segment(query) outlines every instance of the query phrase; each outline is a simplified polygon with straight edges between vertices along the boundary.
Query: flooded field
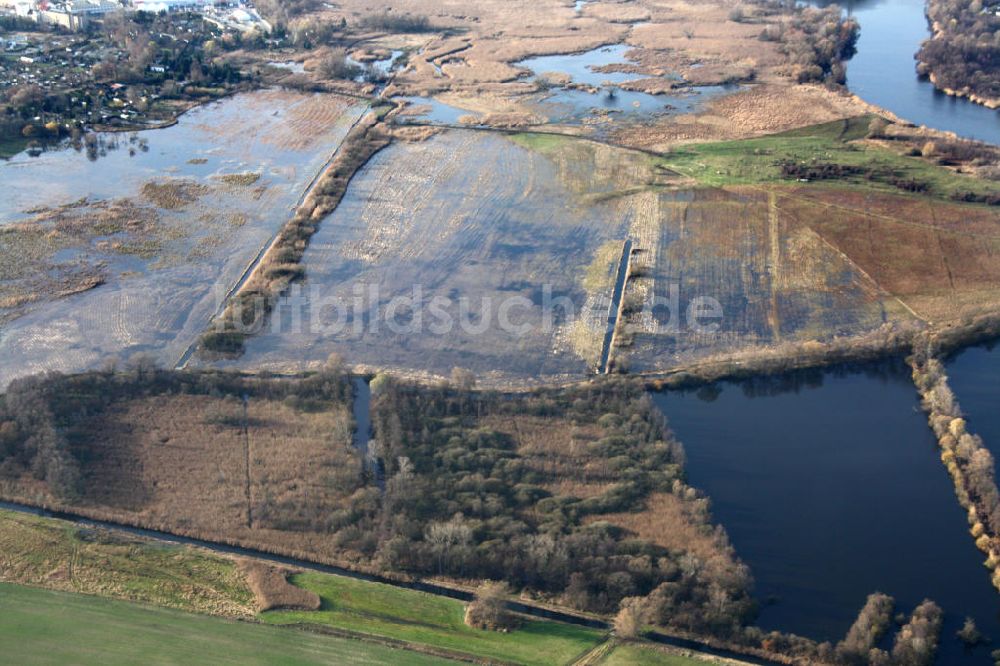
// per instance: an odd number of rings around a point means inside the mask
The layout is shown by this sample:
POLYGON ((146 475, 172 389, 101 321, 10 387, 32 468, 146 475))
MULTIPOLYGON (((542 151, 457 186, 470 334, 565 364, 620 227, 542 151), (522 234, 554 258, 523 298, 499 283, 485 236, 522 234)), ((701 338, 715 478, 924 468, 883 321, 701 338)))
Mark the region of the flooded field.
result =
POLYGON ((5 192, 0 208, 0 387, 20 376, 44 370, 74 371, 97 366, 109 358, 149 352, 161 363, 171 366, 206 326, 221 298, 286 220, 318 172, 329 159, 365 106, 335 96, 266 91, 234 97, 187 113, 172 127, 129 135, 100 135, 79 150, 48 151, 35 158, 22 153, 0 165, 5 192))
POLYGON ((304 257, 306 283, 295 286, 266 331, 250 341, 238 367, 292 370, 318 366, 332 353, 340 353, 350 365, 446 377, 455 366, 469 369, 485 380, 524 382, 580 378, 604 366, 609 321, 614 323, 620 299, 624 323, 610 356, 634 372, 656 372, 727 353, 868 333, 907 316, 902 307, 799 217, 779 213, 773 196, 764 190, 691 189, 648 156, 584 140, 534 134, 508 135, 472 130, 448 130, 418 143, 397 143, 379 154, 355 176, 340 207, 321 224, 304 257), (716 318, 692 320, 692 308, 711 317, 709 303, 719 307, 716 318), (616 278, 626 269, 629 276, 621 299, 616 278))
POLYGON ((635 240, 641 253, 636 256, 637 278, 631 280, 625 298, 634 300, 636 313, 628 319, 628 333, 615 353, 635 372, 656 371, 710 355, 789 342, 821 340, 873 331, 888 321, 906 318, 898 303, 886 298, 877 283, 811 228, 814 220, 807 216, 796 217, 780 210, 774 193, 754 190, 740 191, 704 190, 665 193, 652 202, 654 222, 635 240), (705 303, 707 318, 694 320, 691 309, 705 303))
MULTIPOLYGON (((545 91, 512 99, 507 102, 538 121, 530 124, 554 124, 568 126, 586 126, 593 134, 602 135, 616 122, 647 122, 660 116, 692 113, 717 96, 737 91, 739 86, 686 86, 678 76, 651 77, 626 71, 634 65, 626 56, 631 47, 622 44, 602 47, 579 53, 535 57, 512 63, 517 68, 530 71, 530 80, 542 83, 545 91), (640 79, 663 79, 664 93, 658 94, 626 89, 629 84, 640 79), (682 87, 670 89, 674 83, 682 87)), ((415 121, 452 125, 457 123, 474 124, 479 114, 461 109, 430 98, 400 97, 422 112, 403 117, 415 121)))
POLYGON ((410 121, 423 122, 441 125, 457 125, 462 123, 464 118, 472 118, 478 115, 470 111, 449 105, 436 99, 428 97, 400 97, 395 100, 408 103, 409 107, 405 114, 398 118, 398 122, 406 123, 410 121))
POLYGON ((268 332, 250 340, 240 366, 290 369, 319 364, 335 351, 349 363, 421 374, 447 375, 453 367, 465 367, 484 377, 548 379, 586 374, 599 360, 612 286, 624 239, 639 216, 646 191, 662 184, 648 157, 590 142, 531 136, 512 138, 485 132, 449 131, 421 143, 399 143, 378 154, 355 177, 342 204, 322 224, 305 254, 306 281, 301 290, 309 305, 304 313, 293 294, 268 332))
POLYGON ((966 616, 974 617, 981 631, 995 641, 1000 638, 1000 603, 978 551, 968 536, 966 521, 919 405, 906 368, 900 362, 860 371, 826 372, 740 384, 727 383, 691 392, 668 392, 653 395, 686 449, 689 482, 711 496, 714 516, 727 530, 739 556, 750 566, 756 581, 756 597, 763 602, 759 625, 823 640, 841 640, 868 595, 876 590, 896 597, 896 610, 908 613, 926 597, 936 601, 946 613, 938 664, 991 663, 988 645, 968 653, 955 636, 966 616))
MULTIPOLYGON (((565 81, 564 85, 534 97, 528 105, 534 112, 546 117, 550 123, 570 124, 581 122, 596 124, 603 117, 627 120, 650 120, 660 115, 693 113, 701 105, 715 96, 738 90, 737 86, 710 86, 694 88, 686 87, 660 94, 655 94, 624 89, 623 85, 648 77, 626 71, 631 64, 625 55, 631 47, 622 44, 602 47, 582 53, 535 57, 515 63, 517 67, 532 70, 535 79, 565 81)), ((665 75, 660 77, 668 88, 673 83, 682 84, 680 77, 665 75)))

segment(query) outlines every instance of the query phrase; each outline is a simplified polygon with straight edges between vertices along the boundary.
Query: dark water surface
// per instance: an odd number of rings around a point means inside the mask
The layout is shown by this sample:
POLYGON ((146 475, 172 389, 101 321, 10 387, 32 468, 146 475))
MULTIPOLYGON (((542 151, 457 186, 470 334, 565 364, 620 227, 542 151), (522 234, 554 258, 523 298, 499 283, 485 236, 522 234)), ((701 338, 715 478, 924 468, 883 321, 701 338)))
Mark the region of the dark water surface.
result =
POLYGON ((880 590, 897 598, 897 611, 910 612, 924 597, 933 599, 947 612, 939 663, 990 663, 985 646, 969 654, 954 636, 966 615, 971 615, 985 634, 1000 640, 1000 596, 994 591, 966 523, 904 367, 899 362, 861 372, 844 370, 741 384, 728 383, 695 392, 665 392, 653 396, 687 450, 689 482, 710 494, 716 520, 725 526, 740 557, 751 567, 757 583, 756 596, 763 602, 759 625, 833 642, 843 637, 869 593, 880 590))
POLYGON ((994 342, 993 345, 968 348, 955 356, 947 363, 947 371, 950 385, 956 396, 969 423, 970 431, 980 435, 996 458, 1000 449, 1000 350, 994 342))
MULTIPOLYGON (((964 99, 954 98, 937 91, 929 81, 916 75, 914 56, 923 41, 929 37, 928 23, 924 14, 924 0, 849 0, 838 3, 860 22, 861 32, 856 55, 847 63, 848 88, 865 100, 889 110, 908 121, 942 130, 952 131, 962 136, 1000 144, 1000 113, 964 99)), ((825 5, 834 3, 822 0, 812 4, 825 5)))

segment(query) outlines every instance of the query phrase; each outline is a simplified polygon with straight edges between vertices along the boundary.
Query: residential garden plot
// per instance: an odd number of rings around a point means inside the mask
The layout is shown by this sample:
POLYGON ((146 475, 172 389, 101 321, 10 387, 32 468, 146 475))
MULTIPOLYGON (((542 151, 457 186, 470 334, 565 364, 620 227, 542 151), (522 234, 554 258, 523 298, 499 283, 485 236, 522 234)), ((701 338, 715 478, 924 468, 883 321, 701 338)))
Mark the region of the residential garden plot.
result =
POLYGON ((162 364, 172 364, 204 329, 223 296, 291 214, 291 210, 365 107, 337 96, 265 91, 241 95, 186 113, 174 127, 130 135, 97 135, 78 152, 68 148, 32 158, 23 153, 0 166, 5 192, 0 213, 0 387, 20 376, 44 370, 78 370, 98 366, 107 358, 148 351, 162 364))
POLYGON ((663 183, 647 156, 585 141, 535 136, 508 137, 475 131, 448 131, 421 143, 399 143, 378 154, 356 175, 340 207, 322 223, 303 259, 307 281, 275 314, 268 331, 247 341, 247 354, 236 363, 245 368, 296 369, 318 365, 336 351, 350 364, 445 376, 455 367, 465 367, 484 378, 545 379, 586 374, 596 362, 607 321, 609 265, 619 259, 607 243, 617 242, 619 250, 637 216, 638 203, 663 183), (545 320, 546 304, 553 304, 551 326, 545 320), (586 314, 586 329, 577 327, 579 312, 586 314))
POLYGON ((625 316, 613 353, 633 371, 656 371, 721 353, 730 353, 792 341, 822 340, 868 332, 907 314, 880 290, 879 286, 802 221, 783 214, 774 195, 764 191, 696 190, 684 193, 663 193, 658 200, 659 233, 652 246, 638 245, 640 252, 633 257, 632 278, 625 295, 625 316), (691 307, 698 307, 698 299, 713 299, 718 305, 717 317, 691 319, 691 307))

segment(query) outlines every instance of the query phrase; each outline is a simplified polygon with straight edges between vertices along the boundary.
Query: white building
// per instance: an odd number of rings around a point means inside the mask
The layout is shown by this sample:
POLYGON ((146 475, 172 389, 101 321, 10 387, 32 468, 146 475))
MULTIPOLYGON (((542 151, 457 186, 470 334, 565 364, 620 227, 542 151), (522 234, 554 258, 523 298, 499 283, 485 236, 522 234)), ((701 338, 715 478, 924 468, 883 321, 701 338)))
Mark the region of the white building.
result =
POLYGON ((212 0, 132 0, 132 6, 137 10, 158 13, 162 11, 171 11, 187 9, 199 9, 204 7, 213 5, 212 0))
POLYGON ((84 28, 91 19, 98 18, 112 12, 122 9, 122 4, 113 0, 70 0, 67 2, 55 3, 37 11, 38 21, 59 25, 72 30, 78 30, 84 28))

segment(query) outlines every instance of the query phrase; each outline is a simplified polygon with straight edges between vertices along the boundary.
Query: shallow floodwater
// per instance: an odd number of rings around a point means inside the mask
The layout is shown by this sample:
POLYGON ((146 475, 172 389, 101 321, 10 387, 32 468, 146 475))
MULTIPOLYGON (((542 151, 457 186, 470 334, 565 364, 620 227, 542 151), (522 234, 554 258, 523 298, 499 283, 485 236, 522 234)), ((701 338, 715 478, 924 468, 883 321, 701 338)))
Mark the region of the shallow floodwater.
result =
POLYGON ((398 117, 397 122, 405 123, 410 120, 433 123, 443 125, 460 125, 463 117, 473 117, 479 115, 474 112, 449 105, 434 98, 414 96, 395 98, 399 101, 405 101, 412 107, 426 109, 421 113, 398 117))
POLYGON ((956 396, 969 423, 969 430, 980 435, 996 458, 1000 452, 1000 347, 994 344, 968 348, 955 356, 946 364, 949 383, 956 396))
POLYGON ((572 84, 599 88, 599 92, 563 87, 537 95, 530 104, 536 112, 547 117, 551 123, 570 123, 579 122, 593 115, 606 113, 627 119, 648 118, 658 115, 692 113, 700 105, 716 96, 738 90, 738 86, 710 86, 681 88, 671 93, 659 95, 619 89, 620 84, 648 77, 639 74, 620 72, 601 72, 596 69, 604 66, 630 63, 625 54, 633 47, 623 44, 601 47, 581 53, 532 57, 513 64, 518 67, 531 70, 536 78, 548 73, 558 73, 570 76, 572 84))
POLYGON ((250 339, 238 367, 288 370, 315 367, 335 351, 353 366, 447 376, 455 366, 467 368, 486 379, 526 381, 584 376, 598 363, 612 288, 590 292, 583 284, 586 268, 602 245, 613 244, 607 260, 616 267, 629 226, 637 217, 633 179, 653 178, 647 156, 576 139, 512 139, 492 133, 450 129, 419 143, 396 143, 379 153, 355 175, 341 204, 320 226, 305 254, 306 282, 294 288, 265 332, 250 339), (592 359, 577 348, 593 344, 592 359))
POLYGON ((533 57, 514 63, 515 66, 532 70, 537 75, 552 72, 557 72, 570 76, 573 82, 597 87, 607 84, 618 84, 644 77, 636 74, 617 72, 598 72, 595 68, 613 64, 624 64, 628 63, 625 53, 634 47, 624 44, 600 47, 586 52, 533 57))
MULTIPOLYGON (((41 206, 58 206, 84 198, 102 200, 134 194, 144 183, 160 178, 188 178, 206 180, 218 175, 249 172, 259 173, 278 187, 294 186, 298 177, 311 177, 327 158, 332 148, 297 135, 306 124, 296 111, 311 96, 270 91, 240 95, 197 108, 181 116, 176 125, 163 129, 119 134, 99 133, 100 144, 115 146, 100 153, 95 159, 84 150, 63 149, 43 152, 37 158, 23 152, 0 165, 0 181, 4 186, 4 196, 0 198, 0 224, 28 217, 26 211, 41 206)), ((350 123, 332 127, 332 136, 337 137, 350 123)))
POLYGON ((843 637, 870 592, 881 591, 895 597, 898 611, 910 612, 924 598, 934 599, 947 614, 938 664, 990 663, 987 646, 967 654, 954 635, 966 615, 973 616, 984 634, 1000 640, 1000 598, 991 585, 980 554, 968 533, 966 522, 904 366, 899 362, 861 372, 844 370, 738 384, 728 383, 691 392, 666 392, 653 395, 687 452, 689 481, 712 497, 714 518, 725 527, 740 557, 750 566, 756 581, 756 597, 764 602, 758 624, 767 630, 777 629, 833 642, 843 637))
MULTIPOLYGON (((937 91, 930 82, 917 76, 914 57, 921 44, 929 35, 923 0, 849 0, 838 3, 859 20, 861 31, 856 54, 847 65, 848 87, 865 100, 887 109, 911 122, 953 132, 965 137, 1000 143, 1000 112, 937 91)), ((824 1, 813 4, 833 4, 824 1)))
POLYGON ((172 365, 206 327, 225 294, 291 214, 298 201, 365 107, 340 98, 263 90, 237 96, 189 111, 173 127, 137 133, 134 143, 127 135, 101 136, 102 142, 118 141, 122 146, 92 161, 83 150, 48 151, 37 157, 21 154, 0 165, 4 194, 0 201, 0 226, 28 218, 39 207, 55 210, 77 201, 65 211, 93 206, 97 216, 110 201, 129 201, 155 220, 149 253, 116 252, 108 247, 117 237, 80 238, 71 248, 54 254, 48 262, 75 261, 104 268, 105 284, 84 293, 27 305, 18 317, 0 327, 0 388, 19 376, 45 370, 76 371, 99 366, 111 356, 125 358, 137 352, 150 353, 163 365, 172 365), (143 196, 144 185, 169 183, 178 178, 200 188, 192 200, 158 203, 143 196), (251 183, 237 184, 220 176, 254 173, 251 183))

